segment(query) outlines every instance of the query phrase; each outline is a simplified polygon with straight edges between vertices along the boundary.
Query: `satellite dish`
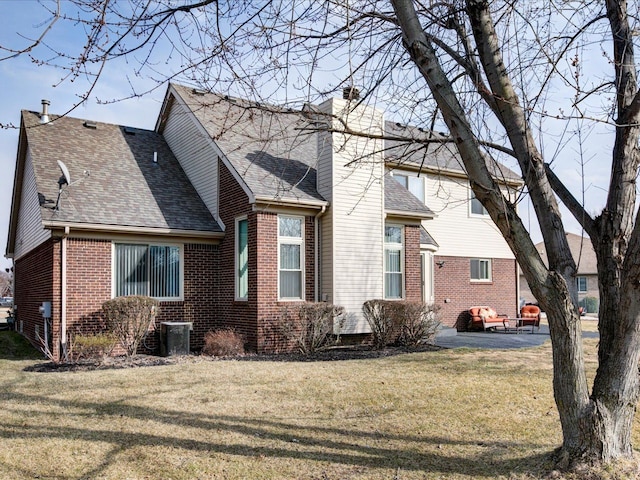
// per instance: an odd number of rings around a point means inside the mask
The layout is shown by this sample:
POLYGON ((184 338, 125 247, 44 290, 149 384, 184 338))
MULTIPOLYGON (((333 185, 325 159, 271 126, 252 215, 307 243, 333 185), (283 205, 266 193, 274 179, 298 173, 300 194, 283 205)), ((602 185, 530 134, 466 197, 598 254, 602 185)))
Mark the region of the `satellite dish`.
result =
POLYGON ((62 173, 58 181, 59 189, 55 207, 56 212, 59 208, 60 199, 62 190, 64 185, 70 185, 71 181, 70 175, 68 170, 65 164, 61 160, 57 160, 57 163, 62 173))
POLYGON ((65 184, 69 185, 71 182, 71 180, 69 172, 66 166, 61 160, 57 160, 57 163, 62 173, 62 175, 58 181, 60 188, 65 184))

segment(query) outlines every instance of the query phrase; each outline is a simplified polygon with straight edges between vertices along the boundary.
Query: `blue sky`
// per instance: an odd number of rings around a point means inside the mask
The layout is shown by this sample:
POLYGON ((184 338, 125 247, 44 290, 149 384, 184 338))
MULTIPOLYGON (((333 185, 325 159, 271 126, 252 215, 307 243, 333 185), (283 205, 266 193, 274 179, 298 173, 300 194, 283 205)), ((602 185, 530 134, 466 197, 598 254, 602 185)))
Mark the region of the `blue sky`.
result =
MULTIPOLYGON (((0 99, 0 123, 19 126, 21 110, 41 111, 41 99, 51 100, 50 112, 56 114, 66 112, 78 101, 76 93, 84 91, 81 80, 73 83, 65 82, 55 88, 63 73, 53 68, 36 66, 28 57, 0 61, 0 84, 3 93, 0 99)), ((90 99, 69 115, 76 117, 152 129, 155 124, 165 90, 161 88, 142 98, 102 105, 95 99, 108 100, 126 97, 129 93, 123 69, 113 64, 106 69, 105 75, 90 99)), ((42 30, 41 24, 49 17, 36 0, 0 0, 0 45, 26 46, 29 42, 20 38, 19 34, 37 38, 36 33, 42 30)), ((8 235, 8 230, 18 138, 18 128, 2 128, 0 132, 0 248, 0 268, 11 267, 11 260, 4 257, 8 235)), ((79 47, 83 41, 78 32, 53 29, 49 39, 79 47)), ((140 84, 145 84, 144 79, 139 79, 140 84)), ((153 82, 147 82, 150 87, 153 82)))
MULTIPOLYGON (((78 100, 77 94, 87 90, 82 77, 73 82, 60 82, 63 72, 51 67, 36 66, 28 56, 0 61, 0 84, 3 93, 0 99, 0 124, 19 126, 21 109, 40 111, 42 98, 51 101, 50 112, 56 114, 66 113, 78 100)), ((163 85, 144 97, 100 105, 97 100, 121 99, 130 95, 129 82, 134 82, 138 88, 152 88, 156 83, 142 76, 132 77, 132 64, 112 63, 107 66, 97 87, 89 99, 70 114, 75 117, 151 129, 154 127, 166 86, 163 85)), ((20 48, 30 43, 21 36, 37 38, 45 26, 49 15, 36 0, 0 0, 0 44, 20 48)), ((590 212, 601 209, 605 193, 603 189, 609 177, 611 134, 607 128, 598 127, 587 143, 584 156, 589 162, 584 179, 587 187, 586 204, 590 212)), ((4 254, 7 238, 18 138, 18 128, 0 129, 0 231, 0 253, 4 254)), ((561 123, 548 123, 545 135, 547 160, 555 150, 554 140, 560 142, 564 148, 557 158, 556 171, 577 196, 582 182, 575 132, 563 137, 556 133, 564 127, 561 123)), ((77 54, 84 43, 86 37, 81 29, 69 29, 70 25, 58 22, 47 36, 47 41, 60 48, 77 54)), ((585 75, 591 70, 602 76, 607 75, 601 53, 597 49, 590 55, 585 54, 585 75)), ((553 113, 556 108, 560 109, 567 96, 560 85, 550 96, 548 108, 553 113)), ((527 203, 523 203, 520 210, 525 222, 531 225, 535 242, 540 240, 533 214, 529 215, 527 203)), ((570 231, 581 233, 577 223, 565 212, 565 223, 570 231)), ((12 264, 0 254, 0 268, 4 269, 12 264)), ((40 56, 47 53, 44 47, 37 50, 40 56)), ((47 5, 54 5, 53 0, 42 0, 47 5)), ((7 54, 0 52, 0 58, 7 54)))

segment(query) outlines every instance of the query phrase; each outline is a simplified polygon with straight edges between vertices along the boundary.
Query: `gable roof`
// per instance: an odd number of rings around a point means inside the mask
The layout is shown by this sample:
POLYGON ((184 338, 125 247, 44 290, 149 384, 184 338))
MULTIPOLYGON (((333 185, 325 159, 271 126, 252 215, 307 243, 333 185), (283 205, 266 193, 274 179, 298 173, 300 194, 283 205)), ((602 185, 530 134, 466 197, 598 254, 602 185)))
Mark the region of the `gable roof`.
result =
MULTIPOLYGON (((567 233, 566 236, 572 256, 578 267, 577 275, 588 275, 597 274, 597 259, 591 241, 588 237, 584 237, 571 233, 567 233)), ((544 241, 536 244, 536 248, 540 254, 542 259, 547 266, 548 262, 544 241)))
POLYGON ((271 106, 266 107, 255 103, 214 94, 202 94, 181 85, 171 85, 220 149, 232 167, 242 178, 255 197, 262 197, 274 200, 288 200, 298 202, 326 202, 316 189, 317 133, 301 131, 302 127, 308 127, 308 122, 300 113, 271 106))
POLYGON ((78 118, 50 116, 51 123, 41 125, 39 113, 23 111, 22 118, 28 152, 33 163, 37 191, 41 199, 40 211, 44 225, 67 224, 108 227, 141 227, 160 230, 164 233, 177 231, 186 232, 221 233, 221 229, 192 186, 162 136, 152 131, 137 129, 99 122, 87 122, 78 118), (63 161, 71 175, 71 184, 64 187, 58 211, 53 208, 58 194, 58 180, 61 175, 56 160, 63 161))
MULTIPOLYGON (((275 201, 288 201, 298 203, 328 203, 317 191, 316 183, 318 156, 318 133, 313 127, 313 120, 303 112, 205 92, 177 84, 170 84, 169 91, 173 90, 191 111, 226 158, 231 168, 235 170, 255 197, 275 201)), ((390 176, 385 175, 385 211, 423 218, 433 217, 434 213, 390 176)), ((161 120, 156 130, 162 131, 161 120)))

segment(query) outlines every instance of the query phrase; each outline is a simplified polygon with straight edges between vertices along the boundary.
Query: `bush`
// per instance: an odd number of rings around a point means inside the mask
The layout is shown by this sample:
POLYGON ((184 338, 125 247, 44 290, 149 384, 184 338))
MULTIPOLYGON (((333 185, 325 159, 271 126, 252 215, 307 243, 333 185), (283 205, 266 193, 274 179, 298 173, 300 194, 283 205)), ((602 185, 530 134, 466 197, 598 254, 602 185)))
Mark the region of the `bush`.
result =
POLYGON ((437 319, 435 306, 420 302, 404 301, 395 301, 376 299, 364 302, 362 312, 372 331, 373 341, 373 348, 381 349, 394 344, 399 344, 407 346, 415 346, 421 343, 432 341, 440 325, 437 319))
POLYGON ((151 328, 159 311, 159 302, 152 298, 144 296, 124 296, 112 299, 103 303, 102 308, 106 323, 109 330, 118 340, 124 348, 128 357, 135 355, 139 345, 151 328))
POLYGON ((309 355, 336 342, 334 335, 334 323, 338 319, 340 329, 342 328, 344 309, 343 307, 323 302, 307 302, 296 306, 283 308, 276 320, 277 329, 288 341, 293 343, 298 351, 305 355, 309 355))
POLYGON ((436 307, 432 304, 428 304, 420 302, 400 301, 402 302, 394 302, 393 310, 394 322, 399 325, 400 329, 399 335, 397 341, 404 346, 413 347, 423 343, 432 343, 440 326, 436 307))
POLYGON ((242 336, 230 328, 206 332, 204 339, 204 346, 202 350, 202 354, 213 356, 229 356, 244 355, 244 340, 242 336))
POLYGON ((583 307, 585 312, 592 313, 598 313, 599 304, 598 299, 594 297, 587 296, 580 300, 579 306, 583 307))
POLYGON ((78 333, 70 335, 68 349, 69 353, 69 357, 72 361, 76 361, 86 359, 101 359, 110 354, 118 342, 117 337, 112 333, 85 334, 78 333))
POLYGON ((371 329, 373 338, 373 347, 376 349, 381 349, 396 342, 400 332, 400 328, 396 321, 396 317, 394 313, 394 302, 380 299, 373 299, 365 302, 362 307, 362 313, 371 329))

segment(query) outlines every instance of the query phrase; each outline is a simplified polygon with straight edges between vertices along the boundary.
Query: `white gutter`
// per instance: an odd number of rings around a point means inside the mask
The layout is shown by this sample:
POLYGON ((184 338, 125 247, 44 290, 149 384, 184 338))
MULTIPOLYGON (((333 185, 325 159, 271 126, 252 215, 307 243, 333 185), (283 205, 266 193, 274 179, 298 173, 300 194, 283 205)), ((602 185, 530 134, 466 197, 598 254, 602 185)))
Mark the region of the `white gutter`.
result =
POLYGON ((63 358, 67 353, 67 320, 66 316, 67 294, 67 264, 66 260, 67 248, 67 237, 70 232, 69 226, 65 226, 63 235, 61 241, 61 346, 63 358))
POLYGON ((141 234, 150 235, 165 235, 182 236, 200 238, 224 238, 224 232, 217 232, 163 228, 128 226, 100 224, 82 223, 76 223, 46 220, 42 222, 43 228, 51 229, 58 228, 73 228, 76 232, 77 230, 88 231, 103 231, 113 233, 141 234))
POLYGON ((314 208, 320 208, 324 211, 328 205, 328 201, 309 199, 301 200, 303 199, 283 198, 275 198, 272 196, 255 196, 253 201, 248 203, 260 204, 270 206, 290 206, 314 208))
POLYGON ((314 284, 314 298, 317 303, 319 300, 319 288, 320 272, 319 274, 320 266, 320 254, 319 249, 320 245, 319 232, 320 234, 319 221, 320 217, 323 216, 326 211, 326 205, 323 205, 320 211, 314 217, 314 230, 315 228, 314 237, 314 251, 315 255, 314 264, 314 270, 315 275, 314 284))

